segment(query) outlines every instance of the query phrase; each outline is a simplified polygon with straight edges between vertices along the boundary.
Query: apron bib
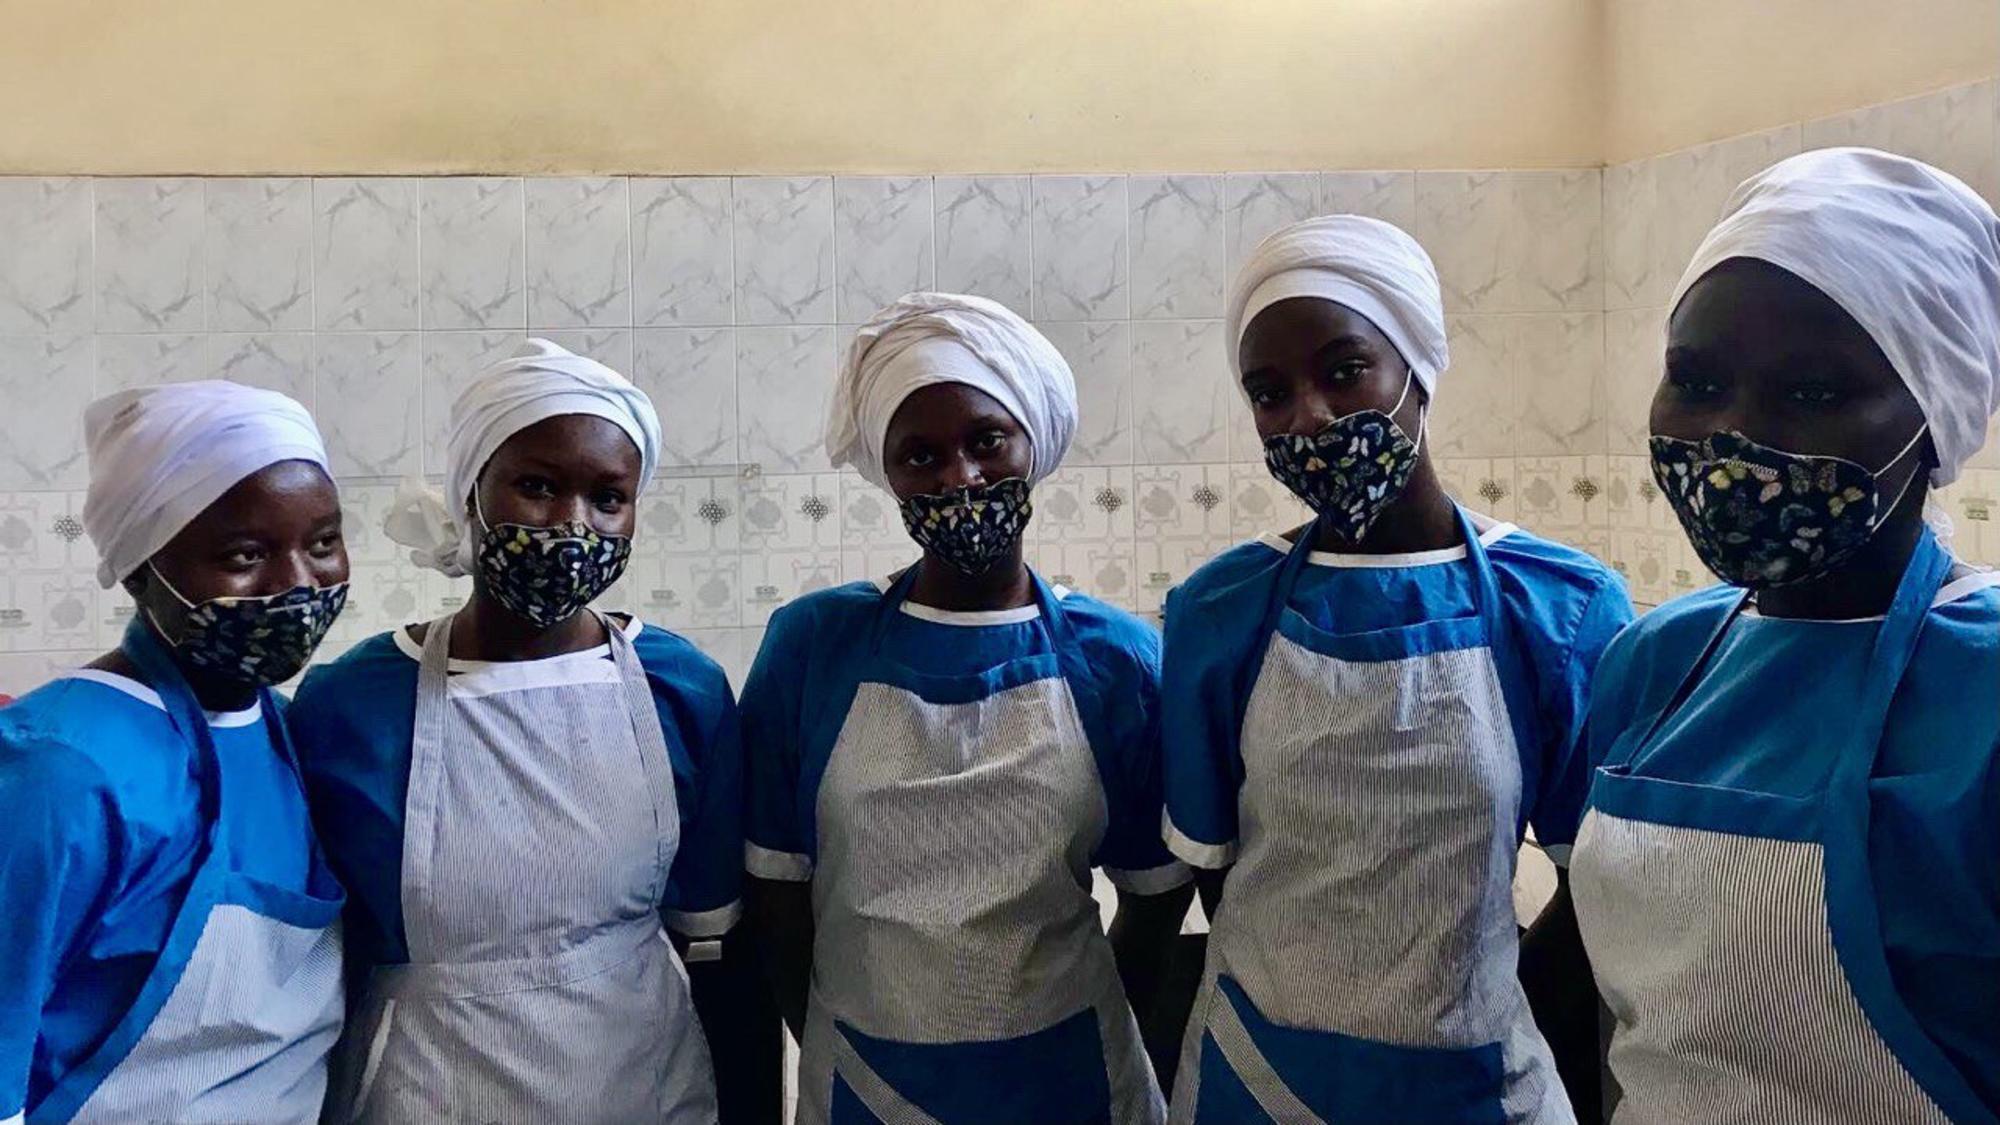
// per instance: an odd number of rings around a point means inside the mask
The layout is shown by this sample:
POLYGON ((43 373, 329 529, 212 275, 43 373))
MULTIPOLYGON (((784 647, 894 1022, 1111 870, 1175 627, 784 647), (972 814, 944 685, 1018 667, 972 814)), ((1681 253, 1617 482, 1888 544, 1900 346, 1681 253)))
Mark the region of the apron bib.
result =
MULTIPOLYGON (((121 648, 164 701, 175 729, 196 747, 205 835, 194 874, 154 967, 131 1006, 102 1045, 25 1114, 28 1122, 310 1122, 318 1120, 327 1084, 327 1057, 341 1031, 343 1005, 338 917, 345 898, 314 843, 307 893, 275 886, 236 870, 221 823, 228 810, 250 795, 230 793, 206 718, 166 650, 136 619, 121 648)), ((275 747, 296 773, 298 763, 269 689, 260 692, 261 709, 275 747)))
POLYGON ((1645 773, 1668 719, 1691 697, 1748 594, 1725 613, 1671 699, 1615 742, 1598 773, 1572 859, 1573 891, 1581 929, 1604 998, 1616 1019, 1609 1060, 1623 1093, 1614 1118, 1620 1122, 1990 1122, 1994 1120, 1903 1004, 1890 979, 1867 854, 1870 781, 1894 691, 1910 662, 1932 599, 1953 561, 1927 532, 1912 557, 1875 641, 1847 739, 1830 748, 1832 770, 1823 789, 1805 797, 1683 782, 1645 773))
POLYGON ((446 685, 452 617, 428 629, 419 677, 406 809, 401 896, 410 963, 377 967, 370 975, 337 1065, 331 1121, 624 1122, 715 1120, 712 1069, 683 970, 661 927, 658 911, 680 835, 666 743, 645 674, 629 641, 615 623, 603 619, 618 683, 563 684, 453 700, 446 685))
POLYGON ((882 639, 914 580, 914 567, 884 596, 871 649, 818 789, 819 859, 812 885, 816 923, 813 991, 800 1052, 800 1122, 1098 1122, 1145 1125, 1165 1112, 1091 894, 1090 859, 1109 818, 1077 693, 1092 690, 1059 603, 1037 575, 1035 593, 1055 648, 976 675, 936 676, 895 665, 882 656, 882 639))
POLYGON ((1172 1107, 1175 1122, 1281 1121, 1572 1122, 1574 1118, 1517 979, 1518 935, 1511 897, 1523 790, 1517 746, 1532 744, 1525 676, 1480 534, 1461 510, 1459 518, 1478 601, 1478 618, 1434 621, 1348 637, 1321 630, 1288 606, 1316 539, 1317 524, 1303 533, 1279 572, 1266 613, 1240 724, 1244 775, 1238 798, 1242 847, 1211 929, 1206 970, 1185 1041, 1172 1107))

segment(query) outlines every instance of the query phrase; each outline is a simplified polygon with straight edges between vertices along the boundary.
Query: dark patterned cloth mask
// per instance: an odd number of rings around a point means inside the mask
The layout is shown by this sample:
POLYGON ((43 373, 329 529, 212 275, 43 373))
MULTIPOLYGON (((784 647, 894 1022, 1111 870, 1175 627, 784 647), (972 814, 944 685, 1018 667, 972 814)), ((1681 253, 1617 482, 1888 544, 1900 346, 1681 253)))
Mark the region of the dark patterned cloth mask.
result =
POLYGON ((1650 441, 1653 474, 1703 563, 1727 583, 1751 589, 1785 585, 1820 575, 1840 564, 1868 541, 1923 469, 1917 465, 1890 503, 1882 504, 1878 479, 1905 458, 1928 430, 1924 426, 1882 470, 1873 471, 1853 461, 1831 456, 1794 454, 1762 445, 1733 430, 1695 441, 1656 435, 1650 441))
POLYGON ((573 617, 610 588, 624 574, 632 549, 631 537, 602 535, 580 521, 539 528, 516 524, 487 525, 474 489, 474 508, 484 531, 477 552, 477 566, 486 591, 511 612, 545 629, 573 617))
POLYGON ((1029 481, 1012 477, 994 484, 931 495, 916 495, 899 502, 907 532, 923 549, 970 576, 984 574, 1019 541, 1032 515, 1029 481))
POLYGON ((267 687, 288 681, 303 669, 346 604, 348 584, 321 587, 301 586, 277 595, 214 598, 197 604, 185 598, 153 568, 153 576, 181 605, 176 628, 170 629, 150 609, 146 611, 156 630, 191 667, 235 681, 267 687))
POLYGON ((1319 521, 1348 543, 1359 542, 1382 513, 1405 489, 1417 463, 1424 427, 1420 417, 1418 439, 1413 442, 1392 418, 1406 400, 1412 377, 1407 377, 1402 395, 1391 411, 1364 410, 1341 417, 1314 435, 1276 434, 1264 441, 1265 461, 1271 474, 1321 516, 1319 521))

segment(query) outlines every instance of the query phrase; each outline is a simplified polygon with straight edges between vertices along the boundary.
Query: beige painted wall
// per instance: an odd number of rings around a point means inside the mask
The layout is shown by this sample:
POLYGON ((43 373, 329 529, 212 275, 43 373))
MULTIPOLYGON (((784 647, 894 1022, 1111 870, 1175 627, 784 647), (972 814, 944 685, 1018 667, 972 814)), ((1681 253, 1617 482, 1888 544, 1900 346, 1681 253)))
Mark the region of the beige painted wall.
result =
POLYGON ((0 4, 0 173, 108 173, 1000 171, 1587 165, 1598 159, 1600 2, 1595 0, 7 0, 0 4))
POLYGON ((2000 0, 1607 0, 1605 11, 1605 162, 1615 163, 1921 93, 2000 73, 2000 0))

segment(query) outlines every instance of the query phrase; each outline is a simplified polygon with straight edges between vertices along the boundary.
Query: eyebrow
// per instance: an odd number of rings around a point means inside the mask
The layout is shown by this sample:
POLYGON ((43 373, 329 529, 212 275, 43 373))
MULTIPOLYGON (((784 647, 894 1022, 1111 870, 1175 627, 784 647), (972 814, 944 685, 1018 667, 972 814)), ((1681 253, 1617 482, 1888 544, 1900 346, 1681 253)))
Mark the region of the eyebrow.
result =
MULTIPOLYGON (((1344 333, 1328 340, 1314 350, 1313 355, 1316 360, 1326 358, 1328 353, 1340 349, 1364 349, 1372 353, 1375 349, 1372 343, 1364 337, 1355 333, 1344 333)), ((1246 382, 1255 377, 1270 376, 1276 374, 1274 365, 1267 364, 1243 372, 1242 380, 1246 382)))

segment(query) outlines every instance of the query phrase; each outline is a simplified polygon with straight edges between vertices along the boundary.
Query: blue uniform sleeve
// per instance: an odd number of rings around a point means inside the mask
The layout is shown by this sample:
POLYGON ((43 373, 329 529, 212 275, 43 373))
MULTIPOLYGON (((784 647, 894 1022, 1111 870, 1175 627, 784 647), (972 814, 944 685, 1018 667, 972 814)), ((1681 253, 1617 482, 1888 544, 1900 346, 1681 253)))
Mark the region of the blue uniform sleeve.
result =
POLYGON ((746 765, 747 810, 742 865, 750 875, 769 880, 804 881, 811 877, 813 866, 805 829, 798 817, 802 740, 803 649, 795 643, 802 623, 796 619, 802 607, 793 606, 774 615, 763 644, 747 678, 742 697, 742 735, 746 765))
POLYGON ((1540 710, 1537 725, 1543 748, 1531 819, 1536 841, 1556 864, 1565 866, 1587 803, 1595 761, 1590 734, 1591 696, 1599 663, 1613 639, 1635 618, 1624 585, 1613 574, 1587 601, 1566 645, 1539 666, 1540 710))
POLYGON ((1186 589, 1177 589, 1167 596, 1160 706, 1166 841, 1174 854, 1193 866, 1211 869, 1227 867, 1236 860, 1238 831, 1237 798, 1242 778, 1237 713, 1235 663, 1249 658, 1248 652, 1236 652, 1229 633, 1217 633, 1210 615, 1191 605, 1186 589))
POLYGON ((1166 848, 1161 831, 1164 802, 1161 758, 1160 641, 1154 630, 1135 619, 1126 619, 1112 650, 1091 663, 1100 681, 1103 737, 1111 744, 1096 750, 1108 811, 1108 828, 1093 860, 1120 891, 1143 895, 1164 893, 1189 881, 1192 873, 1166 848))
POLYGON ((121 823, 107 779, 59 745, 0 744, 0 1121, 24 1112, 44 1007, 54 990, 59 969, 93 917, 101 915, 117 883, 114 868, 122 847, 121 823))
POLYGON ((741 875, 743 766, 738 707, 722 669, 688 646, 671 668, 647 671, 663 727, 676 732, 688 763, 674 772, 680 823, 679 845, 672 864, 662 914, 669 929, 692 939, 714 938, 727 932, 741 916, 741 875))

